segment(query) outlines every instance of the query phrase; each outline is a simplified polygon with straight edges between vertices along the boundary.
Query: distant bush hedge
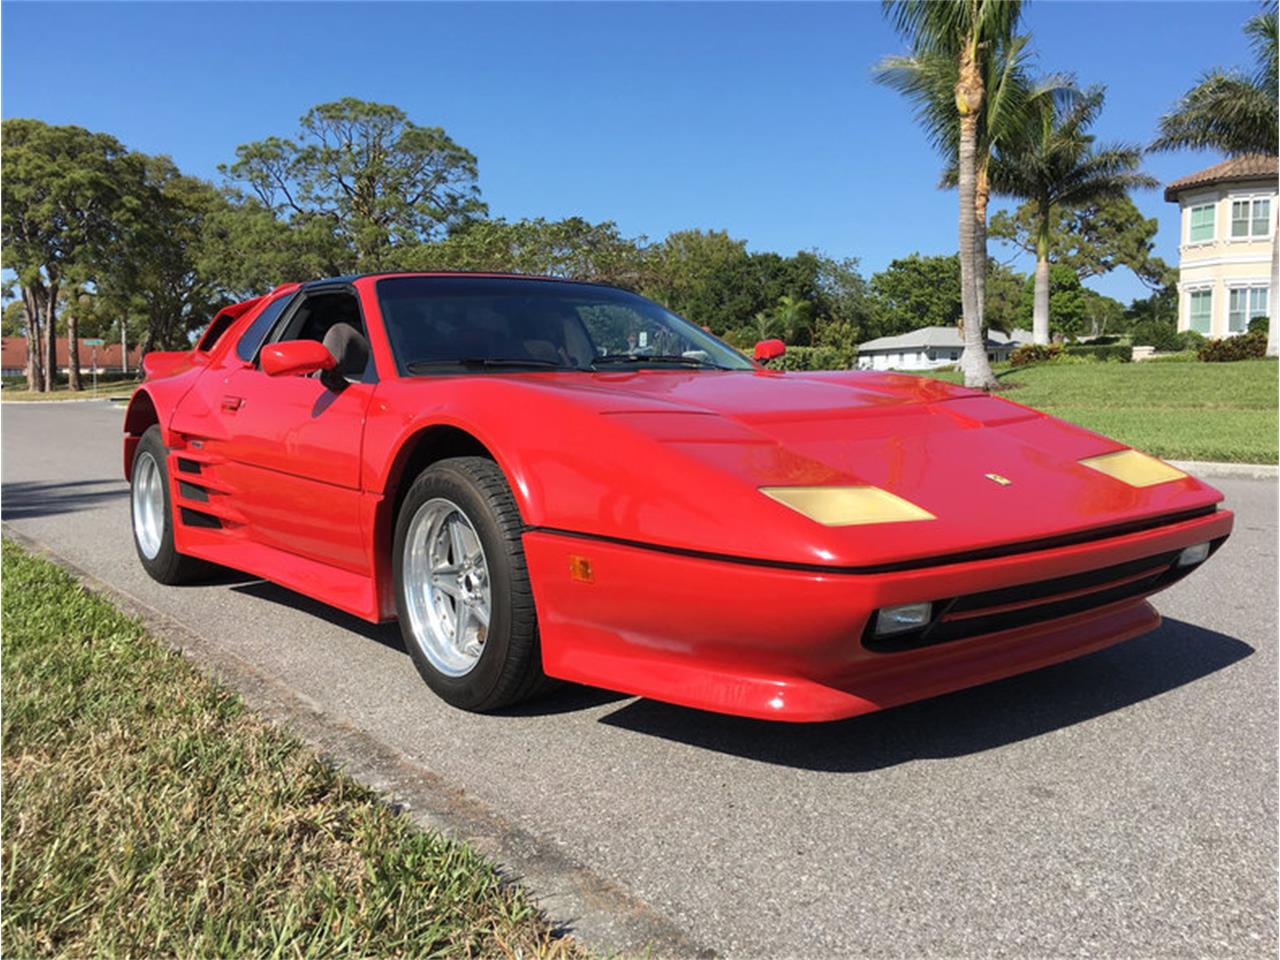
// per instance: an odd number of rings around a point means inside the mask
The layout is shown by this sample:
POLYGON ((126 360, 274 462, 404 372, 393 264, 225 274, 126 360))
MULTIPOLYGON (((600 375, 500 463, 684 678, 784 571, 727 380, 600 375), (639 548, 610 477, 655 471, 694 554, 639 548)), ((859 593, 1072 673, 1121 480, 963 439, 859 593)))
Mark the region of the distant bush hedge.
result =
POLYGON ((1208 339, 1204 335, 1192 330, 1186 330, 1177 334, 1179 349, 1197 351, 1207 343, 1208 339))
POLYGON ((1023 366, 1031 364, 1049 362, 1059 359, 1064 351, 1060 344, 1025 344, 1016 348, 1010 355, 1010 363, 1014 366, 1023 366))
POLYGON ((1137 323, 1131 332, 1131 340, 1134 345, 1154 347, 1158 351, 1176 351, 1184 348, 1174 324, 1148 320, 1137 323))
POLYGON ((816 346, 812 347, 788 346, 785 353, 780 357, 769 362, 768 367, 772 369, 797 371, 810 370, 845 370, 851 367, 856 354, 830 346, 816 346))
POLYGON ((1255 331, 1235 336, 1209 341, 1200 348, 1198 355, 1200 360, 1206 362, 1230 362, 1248 359, 1263 358, 1266 354, 1267 337, 1265 333, 1255 331))
POLYGON ((1131 362, 1133 358, 1133 349, 1131 345, 1117 343, 1100 345, 1086 344, 1071 345, 1065 348, 1065 352, 1068 356, 1081 357, 1089 360, 1113 362, 1131 362))

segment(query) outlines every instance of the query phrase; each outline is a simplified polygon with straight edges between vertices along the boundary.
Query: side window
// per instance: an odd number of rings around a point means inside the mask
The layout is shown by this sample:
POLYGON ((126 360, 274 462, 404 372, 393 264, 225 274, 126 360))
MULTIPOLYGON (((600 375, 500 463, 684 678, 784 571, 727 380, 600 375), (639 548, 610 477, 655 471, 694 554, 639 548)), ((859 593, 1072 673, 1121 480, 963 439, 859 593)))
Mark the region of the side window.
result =
POLYGON ((338 362, 338 369, 348 380, 369 382, 374 379, 374 368, 365 331, 365 326, 357 297, 351 291, 327 291, 307 293, 294 310, 290 311, 269 335, 272 342, 287 340, 313 340, 322 343, 331 350, 338 362))
POLYGON ((212 321, 198 343, 196 349, 205 353, 211 352, 228 328, 234 323, 235 317, 228 314, 221 314, 212 321))
POLYGON ((286 294, 267 304, 241 336, 236 348, 237 356, 247 363, 253 361, 268 331, 292 298, 286 294))

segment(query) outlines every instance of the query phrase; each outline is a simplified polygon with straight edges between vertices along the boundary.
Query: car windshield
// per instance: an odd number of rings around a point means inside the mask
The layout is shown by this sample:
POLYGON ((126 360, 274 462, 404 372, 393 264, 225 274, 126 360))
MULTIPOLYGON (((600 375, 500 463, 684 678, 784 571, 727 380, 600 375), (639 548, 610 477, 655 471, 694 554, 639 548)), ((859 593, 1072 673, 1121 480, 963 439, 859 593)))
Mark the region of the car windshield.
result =
POLYGON ((529 279, 458 277, 388 277, 377 282, 377 294, 386 331, 401 375, 424 375, 444 373, 556 370, 706 369, 749 370, 753 365, 737 351, 653 302, 623 290, 590 284, 529 279))

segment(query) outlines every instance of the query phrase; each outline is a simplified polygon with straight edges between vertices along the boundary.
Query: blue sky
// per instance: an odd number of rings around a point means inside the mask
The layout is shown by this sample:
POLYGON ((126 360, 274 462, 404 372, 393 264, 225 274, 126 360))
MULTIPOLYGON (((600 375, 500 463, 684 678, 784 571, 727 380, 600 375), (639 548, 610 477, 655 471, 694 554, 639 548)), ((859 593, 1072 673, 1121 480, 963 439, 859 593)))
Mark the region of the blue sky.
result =
MULTIPOLYGON (((955 250, 955 196, 935 188, 939 165, 898 96, 869 82, 871 64, 903 47, 874 3, 600 4, 31 3, 3 3, 1 112, 110 132, 134 149, 171 155, 186 172, 215 179, 217 163, 232 159, 236 145, 272 134, 288 135, 308 106, 347 95, 397 104, 418 123, 441 126, 479 157, 481 189, 493 216, 613 219, 625 234, 657 237, 688 227, 726 229, 752 246, 788 254, 806 247, 859 258, 866 276, 910 252, 949 253, 955 250)), ((1147 142, 1159 116, 1207 67, 1250 63, 1240 26, 1258 6, 1234 2, 1143 3, 1042 0, 1028 5, 1026 21, 1043 71, 1072 71, 1082 83, 1104 83, 1110 93, 1097 131, 1101 138, 1147 142)), ((1161 218, 1158 254, 1176 263, 1176 209, 1155 190, 1136 197, 1145 214, 1161 218)), ((1214 161, 1212 154, 1152 156, 1147 169, 1164 182, 1214 161)), ((1146 291, 1126 270, 1090 282, 1091 286, 1125 300, 1146 291)))

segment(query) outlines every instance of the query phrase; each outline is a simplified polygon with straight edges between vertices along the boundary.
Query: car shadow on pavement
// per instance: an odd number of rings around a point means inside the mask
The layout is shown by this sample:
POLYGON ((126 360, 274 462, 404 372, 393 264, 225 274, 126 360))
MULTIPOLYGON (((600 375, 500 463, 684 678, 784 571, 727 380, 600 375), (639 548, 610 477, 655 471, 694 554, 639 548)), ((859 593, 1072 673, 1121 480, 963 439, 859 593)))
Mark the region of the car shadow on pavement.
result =
POLYGON ((238 584, 231 587, 232 591, 289 607, 379 643, 389 648, 407 655, 397 623, 373 624, 331 606, 265 580, 256 579, 251 582, 238 584))
POLYGON ((32 519, 88 509, 110 501, 128 498, 129 487, 120 478, 61 482, 8 482, 0 486, 0 515, 5 520, 32 519))
POLYGON ((640 699, 600 719, 604 724, 775 765, 830 772, 861 772, 889 767, 915 760, 947 758, 977 753, 1049 733, 1124 708, 1191 683, 1252 655, 1254 649, 1240 640, 1178 620, 1167 620, 1154 632, 1082 658, 974 688, 843 721, 797 725, 724 716, 640 699))

